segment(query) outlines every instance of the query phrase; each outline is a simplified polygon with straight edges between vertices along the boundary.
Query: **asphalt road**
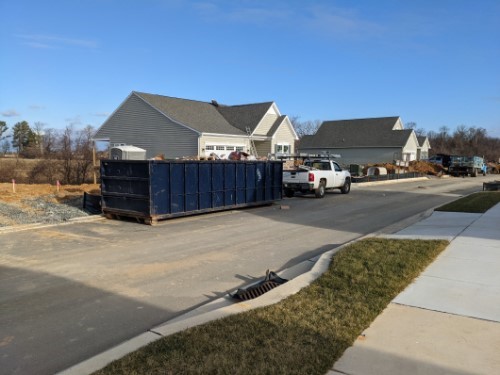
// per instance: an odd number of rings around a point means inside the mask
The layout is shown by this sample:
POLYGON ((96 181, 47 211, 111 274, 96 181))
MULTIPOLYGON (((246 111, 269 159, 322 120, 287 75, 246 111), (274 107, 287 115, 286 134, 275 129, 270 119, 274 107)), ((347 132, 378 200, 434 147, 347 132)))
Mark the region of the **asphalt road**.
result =
POLYGON ((490 176, 473 178, 452 178, 374 186, 353 185, 350 195, 342 195, 337 191, 327 194, 325 198, 301 197, 286 199, 271 206, 210 214, 164 221, 153 227, 133 222, 99 219, 89 222, 0 233, 0 374, 53 374, 114 346, 186 311, 264 276, 267 269, 279 271, 354 239, 375 232, 391 233, 417 220, 427 210, 471 192, 482 190, 482 182, 496 179, 490 176))

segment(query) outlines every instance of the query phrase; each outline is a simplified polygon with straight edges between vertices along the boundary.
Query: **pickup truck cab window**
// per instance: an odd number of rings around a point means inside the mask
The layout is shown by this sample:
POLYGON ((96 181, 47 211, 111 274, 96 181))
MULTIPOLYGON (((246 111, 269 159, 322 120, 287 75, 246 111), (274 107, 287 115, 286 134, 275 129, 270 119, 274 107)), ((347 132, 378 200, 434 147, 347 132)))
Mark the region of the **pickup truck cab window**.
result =
POLYGON ((309 166, 315 169, 322 170, 331 170, 331 166, 330 163, 326 162, 321 162, 317 161, 319 162, 306 162, 305 165, 308 166, 309 166))
POLYGON ((333 163, 335 171, 339 172, 343 170, 341 168, 337 163, 333 163))

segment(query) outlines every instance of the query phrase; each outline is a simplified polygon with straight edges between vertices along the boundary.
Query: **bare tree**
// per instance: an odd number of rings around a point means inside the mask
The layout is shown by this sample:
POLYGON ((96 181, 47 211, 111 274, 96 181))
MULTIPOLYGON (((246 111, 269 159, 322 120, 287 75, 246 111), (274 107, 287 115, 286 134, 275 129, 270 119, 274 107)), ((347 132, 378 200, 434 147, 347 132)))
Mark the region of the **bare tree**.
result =
POLYGON ((93 152, 92 148, 93 144, 92 137, 94 133, 94 128, 88 124, 84 129, 77 132, 76 137, 74 143, 74 150, 75 156, 74 160, 75 168, 74 175, 75 179, 75 183, 80 184, 85 183, 87 176, 90 172, 93 165, 93 152))
POLYGON ((47 157, 48 158, 52 158, 53 155, 56 151, 59 135, 59 134, 58 130, 51 128, 44 130, 43 138, 42 142, 43 142, 44 153, 47 157))
POLYGON ((5 155, 10 149, 10 142, 6 139, 4 139, 0 145, 1 152, 5 155))
POLYGON ((426 136, 426 130, 423 128, 418 128, 416 122, 409 122, 407 123, 406 124, 406 128, 414 130, 415 134, 418 136, 426 136))
POLYGON ((74 130, 71 125, 67 125, 60 137, 58 141, 59 149, 59 153, 61 161, 61 167, 63 178, 63 183, 68 183, 68 184, 72 182, 73 171, 72 167, 74 154, 73 153, 72 146, 74 134, 74 130))
POLYGON ((439 132, 429 132, 427 135, 431 144, 433 154, 437 154, 464 155, 471 156, 475 155, 480 156, 484 156, 486 160, 498 161, 500 154, 500 139, 489 137, 485 128, 469 127, 465 125, 459 125, 451 135, 448 127, 444 126, 439 129, 439 132))
POLYGON ((39 152, 40 156, 43 156, 44 151, 43 142, 44 128, 46 124, 45 124, 41 122, 35 122, 32 128, 33 135, 34 141, 32 146, 36 148, 39 152))
POLYGON ((301 121, 299 120, 300 116, 291 116, 290 120, 300 140, 304 135, 312 135, 316 133, 320 126, 321 126, 322 122, 321 120, 315 120, 313 121, 309 120, 305 121, 301 121))

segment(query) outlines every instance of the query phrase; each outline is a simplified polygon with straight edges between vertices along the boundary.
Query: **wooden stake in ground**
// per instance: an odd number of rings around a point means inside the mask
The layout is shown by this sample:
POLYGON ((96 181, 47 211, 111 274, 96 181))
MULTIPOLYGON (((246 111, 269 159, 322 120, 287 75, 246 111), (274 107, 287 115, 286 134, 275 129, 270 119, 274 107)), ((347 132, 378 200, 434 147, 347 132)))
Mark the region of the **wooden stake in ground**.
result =
POLYGON ((96 168, 96 146, 95 141, 93 141, 93 145, 92 149, 93 153, 93 179, 95 185, 97 183, 96 168))
POLYGON ((15 183, 15 179, 12 179, 12 187, 13 193, 16 193, 15 183))

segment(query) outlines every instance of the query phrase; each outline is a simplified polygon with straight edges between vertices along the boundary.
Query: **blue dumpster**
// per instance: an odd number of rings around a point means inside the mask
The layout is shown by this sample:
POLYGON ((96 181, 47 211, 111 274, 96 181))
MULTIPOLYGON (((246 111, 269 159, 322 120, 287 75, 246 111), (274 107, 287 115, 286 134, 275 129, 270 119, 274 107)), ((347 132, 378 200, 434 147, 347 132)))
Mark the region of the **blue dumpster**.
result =
POLYGON ((102 212, 109 218, 124 216, 139 219, 149 224, 153 224, 158 220, 180 216, 252 206, 269 204, 282 198, 282 177, 283 165, 281 161, 198 161, 130 160, 103 160, 101 164, 101 178, 102 212))

